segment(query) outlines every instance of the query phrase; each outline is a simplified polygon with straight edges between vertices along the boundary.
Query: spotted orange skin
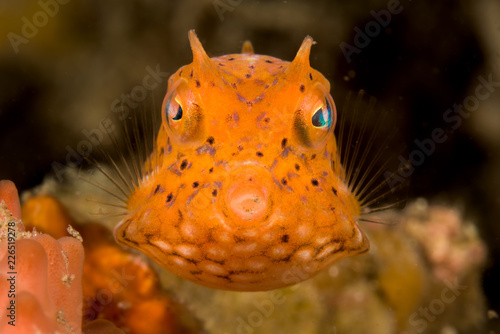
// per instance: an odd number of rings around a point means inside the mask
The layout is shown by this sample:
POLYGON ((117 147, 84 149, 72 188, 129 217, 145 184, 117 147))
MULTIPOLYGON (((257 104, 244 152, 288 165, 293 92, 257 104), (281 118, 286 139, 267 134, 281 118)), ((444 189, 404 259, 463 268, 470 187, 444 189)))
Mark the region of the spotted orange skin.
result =
POLYGON ((267 56, 253 54, 248 44, 242 49, 247 53, 208 58, 193 30, 189 35, 193 54, 193 63, 183 67, 170 77, 168 90, 163 105, 163 122, 157 138, 157 148, 145 165, 154 165, 151 172, 128 199, 128 216, 115 228, 114 235, 119 243, 138 249, 178 276, 211 288, 242 291, 255 291, 279 288, 308 279, 341 258, 366 252, 370 243, 357 225, 356 219, 360 214, 360 205, 343 180, 343 170, 339 163, 333 129, 335 121, 335 108, 329 93, 330 85, 323 75, 309 66, 309 54, 313 39, 306 37, 293 63, 267 56), (331 109, 330 126, 316 127, 311 119, 317 110, 326 110, 328 103, 331 109))

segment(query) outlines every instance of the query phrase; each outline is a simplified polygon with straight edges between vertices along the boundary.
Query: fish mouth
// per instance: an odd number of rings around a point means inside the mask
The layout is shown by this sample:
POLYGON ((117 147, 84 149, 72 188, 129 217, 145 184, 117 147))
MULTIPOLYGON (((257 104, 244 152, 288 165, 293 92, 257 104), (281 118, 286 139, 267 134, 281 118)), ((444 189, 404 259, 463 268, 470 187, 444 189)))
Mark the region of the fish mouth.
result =
POLYGON ((252 165, 244 165, 233 168, 229 173, 227 181, 227 185, 221 195, 220 210, 223 216, 223 224, 232 229, 246 229, 261 228, 270 223, 270 219, 274 212, 275 204, 276 185, 270 172, 264 167, 252 165))

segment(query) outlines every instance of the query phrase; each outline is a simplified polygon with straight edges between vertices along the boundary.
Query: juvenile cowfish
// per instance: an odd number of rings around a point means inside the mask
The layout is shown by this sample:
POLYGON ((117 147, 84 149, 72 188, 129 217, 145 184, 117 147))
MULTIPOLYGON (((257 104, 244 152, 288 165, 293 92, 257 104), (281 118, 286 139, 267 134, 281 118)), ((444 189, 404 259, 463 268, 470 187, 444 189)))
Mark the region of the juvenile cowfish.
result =
POLYGON ((211 288, 241 291, 269 290, 286 286, 308 279, 340 259, 369 251, 369 241, 357 224, 363 206, 347 183, 344 170, 340 163, 333 129, 336 122, 336 106, 329 92, 330 84, 322 74, 310 67, 309 57, 313 39, 309 36, 305 38, 294 60, 289 62, 268 56, 254 54, 251 44, 246 42, 241 53, 209 58, 194 31, 189 31, 189 39, 193 55, 193 63, 182 67, 169 78, 167 92, 162 105, 162 123, 156 139, 154 150, 146 163, 148 170, 128 197, 126 203, 127 215, 114 230, 115 239, 121 244, 138 249, 170 271, 183 278, 211 288))

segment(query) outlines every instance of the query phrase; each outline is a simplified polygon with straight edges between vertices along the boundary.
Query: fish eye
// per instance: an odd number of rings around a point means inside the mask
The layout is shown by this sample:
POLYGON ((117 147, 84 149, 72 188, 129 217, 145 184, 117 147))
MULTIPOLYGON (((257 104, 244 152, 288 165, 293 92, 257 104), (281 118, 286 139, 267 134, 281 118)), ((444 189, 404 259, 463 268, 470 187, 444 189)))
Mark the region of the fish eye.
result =
POLYGON ((162 117, 165 123, 167 132, 169 136, 174 142, 186 144, 196 144, 203 135, 203 118, 202 109, 199 104, 199 102, 189 89, 184 86, 183 87, 182 82, 168 92, 164 100, 163 114, 162 117))
POLYGON ((315 113, 313 114, 312 119, 312 123, 314 127, 319 128, 329 128, 332 122, 331 118, 332 120, 331 114, 332 116, 331 106, 328 100, 327 98, 325 105, 317 109, 315 113))
POLYGON ((181 105, 178 101, 176 97, 175 99, 170 98, 167 102, 165 107, 165 111, 167 115, 167 120, 170 121, 170 120, 177 121, 181 119, 182 119, 183 113, 183 109, 181 105))
POLYGON ((171 119, 176 120, 180 120, 182 117, 183 113, 182 106, 179 104, 176 115, 171 119))
POLYGON ((336 119, 336 111, 334 102, 329 93, 322 89, 320 91, 321 95, 312 95, 303 100, 301 104, 302 108, 297 110, 295 113, 293 126, 296 137, 302 146, 308 148, 320 148, 324 144, 326 139, 334 127, 336 119))

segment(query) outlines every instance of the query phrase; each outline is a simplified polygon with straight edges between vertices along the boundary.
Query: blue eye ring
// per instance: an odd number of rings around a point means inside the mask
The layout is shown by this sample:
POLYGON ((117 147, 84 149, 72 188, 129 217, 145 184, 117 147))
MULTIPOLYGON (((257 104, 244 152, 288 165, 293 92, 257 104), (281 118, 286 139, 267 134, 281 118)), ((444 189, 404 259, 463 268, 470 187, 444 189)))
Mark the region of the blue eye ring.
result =
POLYGON ((312 125, 317 128, 328 128, 331 126, 332 122, 332 112, 330 103, 327 98, 325 102, 326 104, 316 110, 312 117, 312 125))

